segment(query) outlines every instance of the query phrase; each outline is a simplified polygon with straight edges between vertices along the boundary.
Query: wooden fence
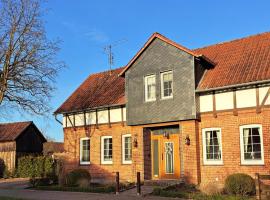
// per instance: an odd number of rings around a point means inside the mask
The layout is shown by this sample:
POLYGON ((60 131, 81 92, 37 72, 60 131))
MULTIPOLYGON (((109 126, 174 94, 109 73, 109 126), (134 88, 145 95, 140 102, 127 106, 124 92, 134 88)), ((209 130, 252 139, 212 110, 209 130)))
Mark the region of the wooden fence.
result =
POLYGON ((256 177, 256 181, 255 179, 256 187, 256 198, 259 200, 269 200, 270 198, 270 175, 266 175, 258 174, 257 172, 256 177), (266 183, 268 184, 265 184, 266 183))

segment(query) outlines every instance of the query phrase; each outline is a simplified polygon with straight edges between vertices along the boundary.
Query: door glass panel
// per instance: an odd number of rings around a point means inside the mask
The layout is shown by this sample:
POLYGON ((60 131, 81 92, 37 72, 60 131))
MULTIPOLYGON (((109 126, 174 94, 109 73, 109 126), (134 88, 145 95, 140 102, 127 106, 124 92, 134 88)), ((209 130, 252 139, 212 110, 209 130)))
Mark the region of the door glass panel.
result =
POLYGON ((174 154, 173 147, 173 143, 171 142, 166 142, 165 145, 165 169, 167 174, 171 174, 175 172, 174 171, 173 166, 174 166, 173 159, 174 154))
POLYGON ((158 144, 159 146, 158 140, 153 140, 153 175, 156 177, 160 176, 159 175, 159 153, 158 144))

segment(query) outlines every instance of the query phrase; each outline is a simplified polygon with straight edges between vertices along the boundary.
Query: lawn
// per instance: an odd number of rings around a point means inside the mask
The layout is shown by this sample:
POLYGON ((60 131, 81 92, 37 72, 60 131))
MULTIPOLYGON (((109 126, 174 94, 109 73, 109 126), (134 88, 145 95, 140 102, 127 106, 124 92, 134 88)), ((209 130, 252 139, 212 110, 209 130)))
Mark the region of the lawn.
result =
POLYGON ((176 198, 174 197, 183 198, 198 200, 255 200, 255 198, 251 197, 242 197, 231 195, 220 194, 216 195, 206 195, 202 193, 193 185, 188 185, 182 184, 180 185, 174 186, 170 186, 166 188, 158 188, 160 187, 155 188, 152 194, 152 195, 156 196, 171 197, 176 198))

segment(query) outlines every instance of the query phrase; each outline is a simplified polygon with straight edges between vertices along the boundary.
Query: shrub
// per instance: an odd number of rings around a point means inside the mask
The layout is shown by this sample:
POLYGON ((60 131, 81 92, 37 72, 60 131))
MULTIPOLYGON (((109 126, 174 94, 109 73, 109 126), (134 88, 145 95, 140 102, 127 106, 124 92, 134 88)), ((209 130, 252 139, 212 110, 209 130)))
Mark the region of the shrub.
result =
POLYGON ((246 174, 238 173, 234 174, 233 174, 227 177, 225 183, 225 188, 228 193, 242 196, 251 195, 255 194, 256 190, 255 189, 255 183, 253 179, 253 178, 246 174))
POLYGON ((50 177, 55 174, 55 165, 53 159, 49 157, 41 156, 23 156, 25 157, 21 157, 18 159, 17 174, 20 177, 50 177))
POLYGON ((29 180, 31 186, 33 187, 44 186, 48 186, 54 183, 53 182, 50 178, 31 178, 30 181, 29 180))
POLYGON ((186 196, 186 194, 184 192, 180 191, 168 191, 158 187, 156 187, 155 189, 154 187, 152 194, 156 196, 170 197, 175 198, 185 198, 186 196))
POLYGON ((0 177, 1 179, 4 175, 5 168, 6 168, 4 160, 0 158, 0 177))
POLYGON ((91 177, 89 172, 87 170, 83 169, 76 169, 70 172, 66 175, 66 185, 69 186, 81 186, 85 187, 87 183, 90 184, 91 177))
POLYGON ((205 194, 210 195, 214 195, 221 194, 223 189, 220 185, 214 182, 207 182, 209 183, 204 183, 200 184, 199 188, 201 192, 203 192, 205 194))

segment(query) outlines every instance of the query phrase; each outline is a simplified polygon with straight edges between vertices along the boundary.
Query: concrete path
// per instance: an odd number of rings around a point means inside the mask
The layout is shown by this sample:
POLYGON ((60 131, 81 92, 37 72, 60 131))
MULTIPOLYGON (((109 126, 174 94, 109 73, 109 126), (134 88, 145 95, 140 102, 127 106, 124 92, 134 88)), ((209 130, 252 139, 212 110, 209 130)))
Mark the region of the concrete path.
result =
POLYGON ((25 188, 29 187, 29 178, 15 178, 13 179, 0 179, 0 189, 25 189, 25 188))
POLYGON ((79 192, 71 192, 49 191, 40 191, 23 189, 23 190, 19 189, 17 190, 5 189, 0 189, 0 196, 13 197, 21 198, 25 199, 44 200, 136 200, 140 199, 149 200, 175 200, 175 198, 169 198, 150 196, 143 197, 137 196, 122 195, 108 194, 85 193, 79 192))
MULTIPOLYGON (((143 197, 144 197, 152 193, 153 192, 153 188, 155 187, 151 186, 143 186, 145 185, 141 186, 141 193, 143 197)), ((137 189, 136 187, 131 189, 120 193, 120 195, 134 196, 138 196, 137 193, 137 189)))
POLYGON ((45 191, 25 189, 28 185, 28 179, 2 179, 0 182, 0 196, 20 198, 24 199, 43 200, 136 200, 140 199, 151 200, 175 200, 175 198, 168 198, 152 196, 144 196, 151 193, 153 188, 152 186, 142 186, 142 196, 137 196, 136 188, 123 192, 118 195, 112 194, 91 193, 77 192, 73 192, 51 191, 45 191))

